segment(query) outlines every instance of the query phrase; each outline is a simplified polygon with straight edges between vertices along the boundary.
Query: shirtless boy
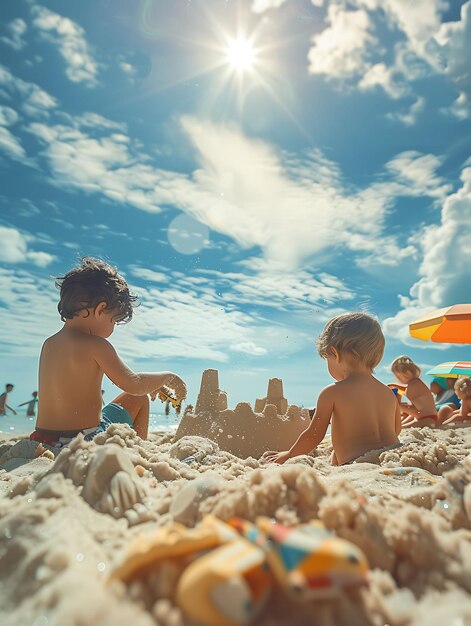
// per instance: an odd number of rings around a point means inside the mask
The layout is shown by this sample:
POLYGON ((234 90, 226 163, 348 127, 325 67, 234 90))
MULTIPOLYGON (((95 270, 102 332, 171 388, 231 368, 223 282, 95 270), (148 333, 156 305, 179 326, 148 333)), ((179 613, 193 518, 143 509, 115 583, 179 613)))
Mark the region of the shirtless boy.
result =
POLYGON ((7 404, 8 396, 8 394, 12 392, 14 385, 10 383, 8 383, 5 388, 5 392, 3 392, 0 396, 0 415, 6 415, 6 409, 7 409, 11 410, 16 416, 17 412, 14 409, 7 404))
POLYGON ((421 370, 409 357, 404 355, 397 358, 391 365, 391 370, 399 382, 406 386, 405 395, 413 404, 408 404, 399 402, 402 417, 402 427, 428 427, 433 428, 436 426, 438 417, 433 396, 431 391, 420 378, 421 370))
POLYGON ((137 297, 130 294, 127 283, 118 273, 116 269, 104 262, 93 258, 84 258, 80 265, 56 280, 56 286, 61 289, 58 310, 64 325, 60 331, 46 340, 42 348, 39 367, 39 401, 36 428, 29 438, 51 445, 64 445, 81 431, 88 439, 105 430, 110 423, 126 423, 133 427, 141 438, 147 438, 149 414, 149 394, 154 398, 163 385, 171 386, 178 398, 186 397, 186 387, 184 382, 173 372, 136 373, 126 366, 107 339, 113 333, 116 323, 124 323, 131 320, 137 297), (102 381, 104 374, 118 387, 124 391, 109 404, 102 408, 102 381))
POLYGON ((383 356, 385 341, 379 323, 365 313, 348 313, 333 318, 326 325, 317 342, 318 354, 326 360, 329 372, 337 382, 323 389, 318 398, 317 406, 311 424, 299 437, 289 450, 282 452, 266 452, 262 459, 282 464, 289 458, 309 453, 321 443, 332 418, 332 436, 333 452, 331 460, 334 465, 347 464, 369 451, 399 444, 398 435, 401 429, 400 409, 392 391, 373 376, 373 371, 383 356))

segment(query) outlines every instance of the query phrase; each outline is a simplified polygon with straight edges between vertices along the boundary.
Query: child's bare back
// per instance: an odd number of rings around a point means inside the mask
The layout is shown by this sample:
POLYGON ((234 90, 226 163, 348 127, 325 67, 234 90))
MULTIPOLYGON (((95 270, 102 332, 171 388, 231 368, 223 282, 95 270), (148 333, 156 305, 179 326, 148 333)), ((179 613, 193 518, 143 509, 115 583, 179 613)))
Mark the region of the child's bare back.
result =
POLYGON ((63 329, 46 340, 42 349, 39 368, 39 392, 41 397, 36 427, 55 430, 75 430, 92 428, 99 424, 102 405, 101 385, 104 373, 97 361, 99 351, 99 343, 107 340, 64 327, 63 329))
POLYGON ((331 432, 333 447, 335 451, 334 463, 341 464, 348 463, 369 451, 400 443, 396 434, 400 427, 400 416, 397 411, 397 403, 394 395, 391 390, 369 374, 357 374, 331 385, 333 407, 331 432))
POLYGON ((372 372, 383 356, 384 348, 384 337, 377 321, 363 313, 352 313, 338 316, 329 321, 320 336, 317 343, 320 356, 326 359, 329 372, 337 382, 323 389, 318 398, 317 405, 311 424, 299 437, 289 450, 282 452, 266 452, 263 460, 284 463, 288 458, 309 453, 320 444, 326 433, 328 426, 332 420, 332 440, 333 448, 332 463, 341 465, 350 462, 369 451, 399 444, 398 435, 401 429, 400 411, 394 395, 390 389, 373 377, 372 372))

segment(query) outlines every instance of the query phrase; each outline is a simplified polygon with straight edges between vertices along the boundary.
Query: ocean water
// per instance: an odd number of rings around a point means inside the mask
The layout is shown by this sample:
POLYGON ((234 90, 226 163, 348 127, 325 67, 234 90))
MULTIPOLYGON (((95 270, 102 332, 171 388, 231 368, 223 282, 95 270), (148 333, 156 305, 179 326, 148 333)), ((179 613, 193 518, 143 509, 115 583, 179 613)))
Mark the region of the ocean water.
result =
MULTIPOLYGON (((6 415, 0 415, 0 436, 3 434, 11 435, 22 434, 29 434, 34 430, 36 419, 35 417, 28 417, 24 411, 15 416, 9 410, 6 415)), ((180 420, 180 416, 178 416, 173 412, 168 416, 162 413, 151 413, 149 421, 149 432, 158 431, 156 430, 174 432, 176 429, 180 420)))

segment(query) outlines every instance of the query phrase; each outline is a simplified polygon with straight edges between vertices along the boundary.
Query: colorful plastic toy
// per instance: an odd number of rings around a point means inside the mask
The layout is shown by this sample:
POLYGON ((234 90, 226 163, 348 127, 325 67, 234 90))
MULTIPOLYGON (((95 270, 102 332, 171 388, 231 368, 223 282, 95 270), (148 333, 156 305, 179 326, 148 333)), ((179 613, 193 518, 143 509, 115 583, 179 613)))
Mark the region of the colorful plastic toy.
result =
POLYGON ((154 534, 138 537, 132 542, 122 563, 111 575, 111 580, 116 579, 129 583, 155 571, 163 561, 170 559, 180 565, 180 573, 176 588, 176 602, 189 619, 203 626, 244 626, 253 622, 263 609, 276 582, 294 601, 303 602, 334 596, 344 589, 367 584, 368 565, 364 554, 351 543, 335 536, 318 521, 293 527, 289 527, 264 517, 258 518, 255 524, 235 517, 228 524, 208 515, 197 527, 190 529, 176 522, 168 527, 157 529, 154 534))
POLYGON ((247 539, 266 551, 268 563, 277 581, 292 599, 303 602, 336 595, 344 588, 356 587, 367 584, 366 574, 368 570, 368 564, 364 555, 358 548, 349 542, 337 537, 323 526, 321 522, 317 521, 295 527, 289 527, 275 522, 268 518, 262 517, 257 519, 256 526, 247 521, 235 519, 229 522, 247 539))

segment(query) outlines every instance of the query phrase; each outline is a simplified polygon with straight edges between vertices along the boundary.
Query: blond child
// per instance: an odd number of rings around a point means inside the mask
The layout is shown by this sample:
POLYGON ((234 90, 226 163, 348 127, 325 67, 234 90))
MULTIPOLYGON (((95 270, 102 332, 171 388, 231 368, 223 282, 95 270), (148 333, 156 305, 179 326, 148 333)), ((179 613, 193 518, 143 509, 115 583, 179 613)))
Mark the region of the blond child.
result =
POLYGON ((342 465, 351 462, 369 451, 399 444, 398 435, 401 429, 400 411, 393 392, 373 376, 373 371, 383 356, 385 341, 379 322, 364 313, 347 313, 331 319, 326 325, 317 342, 318 354, 327 361, 328 370, 336 382, 322 390, 318 398, 317 406, 311 424, 299 437, 289 450, 282 452, 265 452, 262 460, 283 463, 289 458, 308 453, 318 446, 323 439, 331 419, 333 451, 331 461, 333 465, 342 465))
POLYGON ((460 378, 455 382, 454 389, 457 396, 461 402, 461 407, 457 410, 453 411, 447 419, 443 421, 443 425, 444 425, 456 422, 461 422, 471 420, 471 378, 467 377, 460 378))
POLYGON ((431 391, 420 378, 421 370, 408 356, 403 355, 395 359, 391 366, 391 370, 399 382, 406 386, 405 395, 412 404, 403 403, 399 401, 399 405, 402 417, 402 426, 405 428, 413 426, 416 427, 435 427, 438 419, 434 399, 431 391))
POLYGON ((39 400, 36 428, 29 438, 50 445, 65 445, 81 431, 89 440, 113 423, 126 423, 135 429, 140 437, 146 438, 148 433, 149 405, 148 393, 153 400, 163 385, 171 386, 179 399, 186 396, 186 384, 173 372, 136 373, 126 366, 107 339, 113 332, 116 324, 130 322, 137 297, 130 294, 126 281, 120 276, 115 268, 100 260, 84 257, 80 265, 56 280, 56 286, 61 289, 58 310, 64 325, 60 331, 47 339, 42 348, 39 367, 39 400), (102 381, 104 374, 123 392, 109 404, 102 407, 102 381))

